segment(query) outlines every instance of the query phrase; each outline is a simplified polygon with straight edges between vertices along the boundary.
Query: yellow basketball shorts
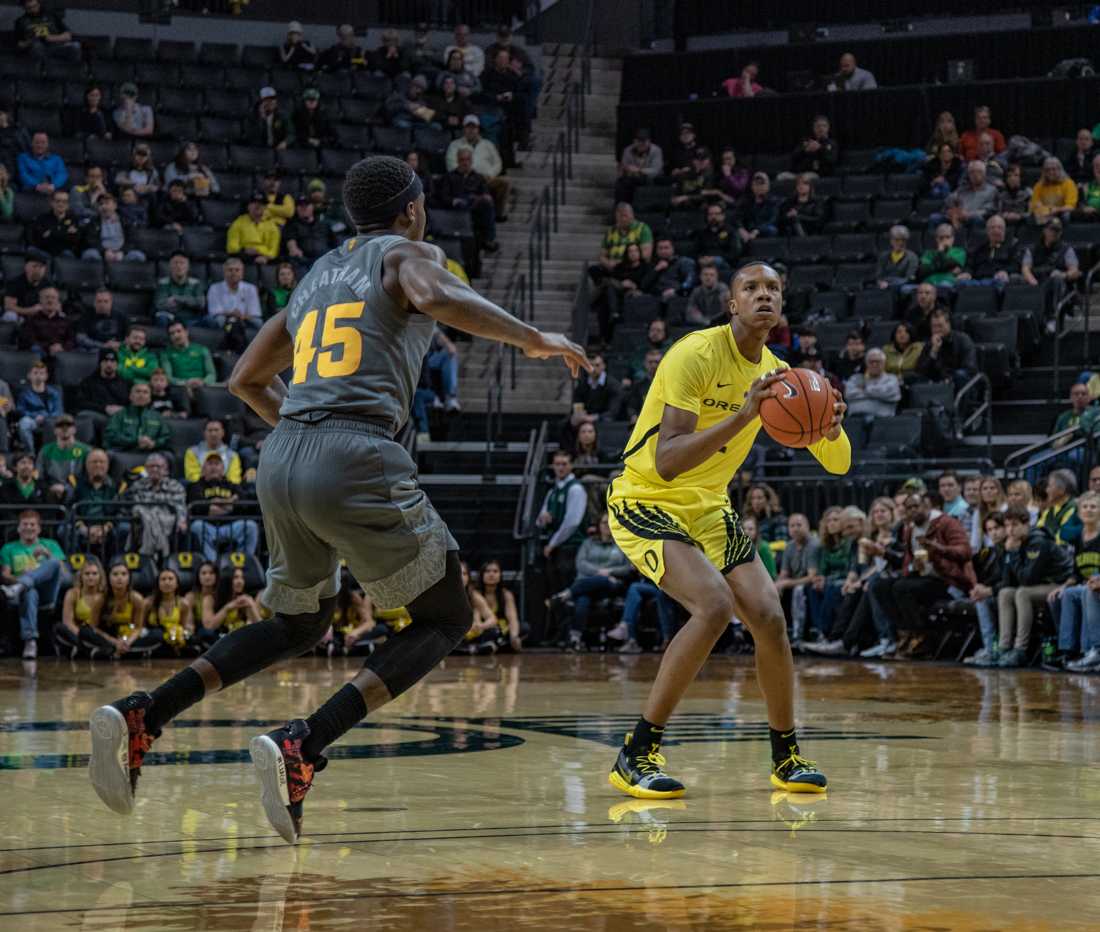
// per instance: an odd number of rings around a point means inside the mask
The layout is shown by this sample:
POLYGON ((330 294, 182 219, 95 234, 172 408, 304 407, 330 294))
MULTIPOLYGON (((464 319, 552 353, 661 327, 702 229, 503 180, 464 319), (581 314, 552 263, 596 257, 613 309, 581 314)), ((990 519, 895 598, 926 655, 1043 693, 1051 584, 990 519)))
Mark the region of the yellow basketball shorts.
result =
POLYGON ((695 487, 661 489, 636 485, 619 476, 610 484, 607 495, 610 529, 616 543, 640 573, 659 586, 665 570, 664 545, 665 541, 679 541, 699 548, 710 562, 724 575, 737 566, 751 562, 755 556, 755 546, 745 533, 727 495, 695 487))

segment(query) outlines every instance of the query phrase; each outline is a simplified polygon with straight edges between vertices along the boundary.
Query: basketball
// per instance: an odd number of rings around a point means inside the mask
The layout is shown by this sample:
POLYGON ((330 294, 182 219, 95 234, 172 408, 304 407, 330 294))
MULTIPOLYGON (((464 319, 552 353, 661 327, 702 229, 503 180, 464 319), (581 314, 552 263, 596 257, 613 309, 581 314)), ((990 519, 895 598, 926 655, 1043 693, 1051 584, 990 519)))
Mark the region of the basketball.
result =
POLYGON ((759 414, 764 428, 773 439, 786 447, 803 448, 818 442, 831 426, 834 415, 834 399, 830 385, 820 374, 804 368, 786 370, 781 381, 774 383, 777 397, 767 397, 761 402, 759 414))

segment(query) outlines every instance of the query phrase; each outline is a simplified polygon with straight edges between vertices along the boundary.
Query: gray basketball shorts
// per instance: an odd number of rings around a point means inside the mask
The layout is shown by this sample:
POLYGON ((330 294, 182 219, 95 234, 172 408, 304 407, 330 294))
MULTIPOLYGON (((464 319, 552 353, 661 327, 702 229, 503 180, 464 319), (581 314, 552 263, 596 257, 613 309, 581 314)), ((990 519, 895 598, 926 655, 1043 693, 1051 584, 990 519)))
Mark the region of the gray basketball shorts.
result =
POLYGON ((263 445, 257 478, 257 494, 262 508, 269 555, 266 587, 260 600, 273 611, 292 615, 317 611, 319 599, 334 596, 339 590, 341 558, 375 605, 386 610, 406 605, 444 577, 446 553, 459 547, 417 482, 415 464, 402 446, 394 442, 382 428, 368 422, 332 416, 313 425, 282 419, 263 445))

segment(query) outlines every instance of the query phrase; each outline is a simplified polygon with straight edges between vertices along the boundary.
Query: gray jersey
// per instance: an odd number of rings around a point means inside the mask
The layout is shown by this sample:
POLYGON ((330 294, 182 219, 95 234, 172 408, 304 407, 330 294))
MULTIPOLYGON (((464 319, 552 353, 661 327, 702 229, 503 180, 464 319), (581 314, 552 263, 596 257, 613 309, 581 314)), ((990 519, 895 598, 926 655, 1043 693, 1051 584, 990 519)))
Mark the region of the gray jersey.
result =
POLYGON ((287 328, 294 345, 293 376, 279 414, 312 421, 328 412, 387 421, 395 432, 407 421, 424 356, 428 350, 435 325, 433 318, 403 309, 383 290, 383 257, 389 249, 409 240, 393 234, 367 238, 355 237, 318 259, 291 297, 287 307, 287 328))

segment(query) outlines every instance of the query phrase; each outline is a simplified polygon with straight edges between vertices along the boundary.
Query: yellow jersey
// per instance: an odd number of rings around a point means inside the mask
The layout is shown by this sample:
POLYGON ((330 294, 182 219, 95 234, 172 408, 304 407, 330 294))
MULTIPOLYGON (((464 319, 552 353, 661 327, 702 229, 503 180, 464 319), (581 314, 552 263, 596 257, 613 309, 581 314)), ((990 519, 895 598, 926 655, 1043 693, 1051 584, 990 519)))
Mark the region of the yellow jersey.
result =
MULTIPOLYGON (((625 474, 615 482, 616 492, 624 485, 658 490, 691 487, 723 494, 748 455, 762 424, 757 416, 711 458, 668 481, 658 474, 655 463, 658 433, 666 404, 698 415, 695 432, 706 430, 737 412, 753 382, 773 369, 789 367, 764 346, 758 363, 744 358, 735 340, 730 324, 690 332, 670 347, 660 363, 623 456, 625 474)), ((850 469, 851 447, 844 431, 835 442, 824 439, 808 448, 829 473, 844 474, 850 469)))

